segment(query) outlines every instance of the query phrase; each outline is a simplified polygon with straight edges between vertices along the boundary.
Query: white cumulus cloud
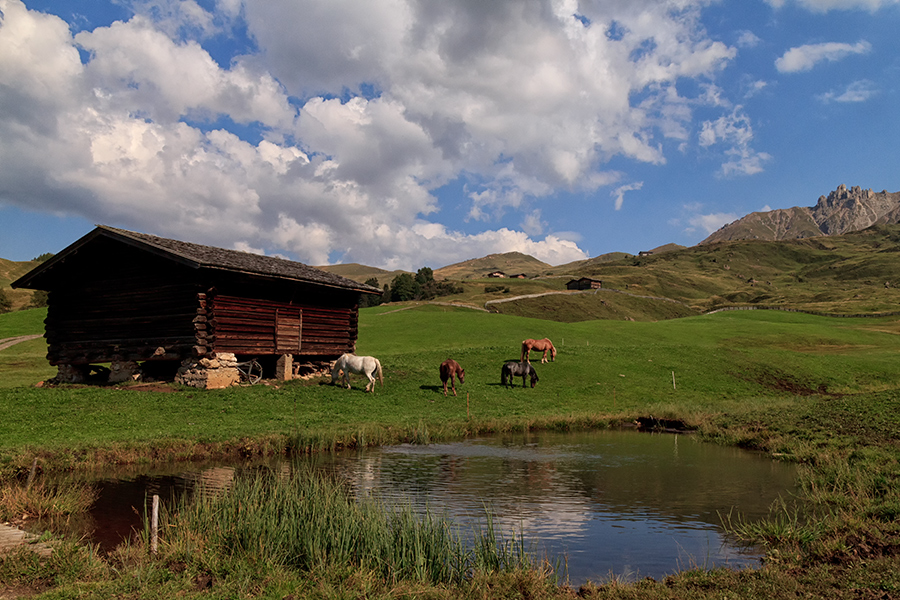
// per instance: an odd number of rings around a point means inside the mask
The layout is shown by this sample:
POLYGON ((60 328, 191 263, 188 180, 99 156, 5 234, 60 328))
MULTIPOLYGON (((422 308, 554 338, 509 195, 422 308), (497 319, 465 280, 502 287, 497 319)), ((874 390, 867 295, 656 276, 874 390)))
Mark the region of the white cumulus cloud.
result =
POLYGON ((839 92, 835 91, 827 92, 818 96, 819 100, 825 103, 835 102, 842 103, 853 103, 864 102, 875 96, 878 92, 876 84, 869 80, 861 80, 850 83, 844 90, 839 92))
POLYGON ((611 194, 615 199, 615 210, 621 210, 624 200, 624 196, 626 192, 640 190, 643 186, 643 182, 637 182, 620 186, 614 190, 611 194))
MULTIPOLYGON (((624 177, 607 166, 613 158, 664 165, 666 143, 692 141, 692 109, 701 104, 730 107, 712 80, 736 56, 736 49, 708 36, 700 16, 708 0, 622 0, 582 4, 572 0, 493 0, 489 2, 404 0, 215 0, 129 0, 117 4, 134 12, 130 18, 79 32, 59 17, 28 9, 21 0, 0 1, 0 202, 216 245, 282 253, 316 265, 339 259, 412 270, 431 260, 438 266, 485 253, 520 250, 553 264, 587 257, 571 236, 551 232, 543 209, 556 192, 589 192, 618 183, 624 177), (452 181, 465 181, 464 211, 485 230, 466 234, 443 227, 437 189, 452 181), (213 58, 208 40, 240 33, 252 41, 237 55, 213 58), (705 98, 680 97, 675 84, 695 78, 705 98), (490 228, 507 212, 515 212, 523 231, 490 228)), ((706 123, 700 141, 737 147, 731 172, 751 172, 767 158, 740 139, 750 122, 706 123)), ((624 192, 639 188, 625 186, 613 192, 620 209, 624 192)))
POLYGON ((871 50, 871 44, 865 40, 852 44, 832 42, 805 45, 791 48, 775 61, 776 70, 783 73, 791 73, 810 70, 817 64, 823 61, 837 61, 856 54, 868 54, 871 50))
POLYGON ((712 234, 723 226, 736 220, 739 217, 733 213, 712 213, 708 214, 699 214, 692 217, 689 220, 690 227, 702 230, 708 235, 712 234))
POLYGON ((738 175, 752 175, 763 171, 765 163, 773 157, 767 153, 754 150, 751 145, 754 136, 749 117, 744 113, 742 106, 736 106, 730 114, 724 115, 713 121, 705 121, 702 125, 699 135, 699 143, 701 147, 708 148, 718 144, 724 146, 724 154, 726 158, 721 167, 720 173, 725 176, 738 175))

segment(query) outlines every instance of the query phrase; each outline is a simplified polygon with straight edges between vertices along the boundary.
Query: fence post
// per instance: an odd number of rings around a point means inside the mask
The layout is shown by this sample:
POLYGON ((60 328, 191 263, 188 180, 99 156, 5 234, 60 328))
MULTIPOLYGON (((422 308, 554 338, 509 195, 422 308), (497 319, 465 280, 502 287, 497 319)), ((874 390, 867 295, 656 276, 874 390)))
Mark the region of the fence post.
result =
POLYGON ((158 530, 159 508, 159 496, 154 493, 152 500, 151 524, 150 539, 150 548, 151 554, 155 556, 158 551, 158 530))

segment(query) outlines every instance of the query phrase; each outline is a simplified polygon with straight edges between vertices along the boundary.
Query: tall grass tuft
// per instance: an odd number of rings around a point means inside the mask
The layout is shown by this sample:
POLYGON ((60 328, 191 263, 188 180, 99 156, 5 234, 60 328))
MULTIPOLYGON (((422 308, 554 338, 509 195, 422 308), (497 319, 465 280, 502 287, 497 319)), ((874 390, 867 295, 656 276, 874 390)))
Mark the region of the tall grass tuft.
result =
POLYGON ((331 569, 356 568, 373 572, 388 581, 411 581, 434 584, 461 583, 477 572, 509 571, 530 566, 522 543, 503 542, 496 535, 490 518, 487 530, 479 533, 475 550, 467 550, 459 533, 449 520, 429 513, 417 514, 411 506, 390 507, 370 497, 356 499, 348 488, 315 473, 292 473, 288 475, 267 474, 237 479, 229 491, 217 494, 198 492, 193 499, 184 500, 174 513, 164 518, 164 529, 170 537, 160 543, 172 554, 186 557, 205 554, 207 563, 214 563, 220 558, 258 564, 268 564, 308 573, 331 569))
POLYGON ((47 519, 62 518, 86 512, 96 499, 96 490, 89 485, 79 484, 71 484, 63 486, 50 486, 42 482, 30 487, 13 484, 0 485, 0 519, 5 520, 22 517, 47 519))
POLYGON ((722 518, 724 529, 745 542, 762 543, 771 548, 782 546, 794 546, 798 548, 806 548, 821 537, 824 532, 819 522, 805 519, 797 506, 790 506, 780 497, 771 510, 769 518, 756 521, 749 521, 740 516, 733 516, 730 512, 722 518))

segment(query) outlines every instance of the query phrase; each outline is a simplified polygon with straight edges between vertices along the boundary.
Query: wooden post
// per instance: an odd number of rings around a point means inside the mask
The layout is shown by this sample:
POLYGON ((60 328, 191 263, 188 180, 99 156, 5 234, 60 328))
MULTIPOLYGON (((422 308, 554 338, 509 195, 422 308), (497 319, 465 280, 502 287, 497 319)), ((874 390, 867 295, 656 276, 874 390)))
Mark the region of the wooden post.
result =
POLYGON ((158 551, 158 530, 159 508, 159 496, 154 493, 152 500, 151 524, 150 539, 150 548, 151 554, 155 556, 158 551))
POLYGON ((293 354, 283 354, 277 359, 275 376, 277 380, 284 381, 290 381, 293 377, 293 354))
POLYGON ((672 376, 673 390, 675 390, 676 389, 675 374, 673 370, 672 372, 672 376))
POLYGON ((32 464, 27 481, 26 487, 26 491, 29 491, 32 485, 36 475, 37 462, 37 458, 35 457, 32 464))

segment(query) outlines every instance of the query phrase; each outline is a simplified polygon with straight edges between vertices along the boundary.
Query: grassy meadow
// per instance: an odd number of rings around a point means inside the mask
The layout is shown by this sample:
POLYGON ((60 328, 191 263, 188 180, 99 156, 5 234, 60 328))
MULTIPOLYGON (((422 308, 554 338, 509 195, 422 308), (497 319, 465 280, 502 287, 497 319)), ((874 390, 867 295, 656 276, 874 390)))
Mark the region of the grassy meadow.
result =
MULTIPOLYGON (((802 518, 788 505, 776 507, 767 523, 742 523, 738 515, 727 524, 735 534, 764 545, 768 557, 762 569, 743 571, 691 569, 660 582, 596 582, 579 590, 588 598, 900 598, 900 318, 833 318, 781 311, 733 311, 661 321, 553 321, 446 306, 409 304, 362 309, 357 353, 378 356, 384 367, 385 385, 368 395, 359 376, 348 391, 320 378, 211 391, 143 385, 33 387, 54 372, 40 358, 42 339, 0 350, 0 477, 13 487, 37 458, 44 469, 93 469, 115 464, 327 450, 338 447, 459 438, 470 434, 541 428, 564 429, 619 426, 647 416, 681 421, 707 441, 751 448, 800 465, 802 518), (558 348, 557 361, 546 365, 531 357, 541 380, 535 389, 500 386, 501 363, 518 358, 520 341, 527 337, 550 337, 558 348), (450 356, 467 370, 457 397, 443 395, 437 365, 450 356)), ((102 559, 80 544, 65 544, 44 563, 20 553, 0 560, 0 581, 51 598, 159 597, 334 598, 571 598, 575 591, 559 587, 541 569, 477 569, 446 583, 390 576, 362 560, 297 567, 267 561, 266 553, 210 540, 201 526, 178 520, 179 538, 151 560, 140 543, 102 559)), ((41 332, 42 309, 0 315, 0 337, 41 332)), ((277 516, 263 512, 259 522, 268 523, 277 516)), ((0 496, 0 520, 8 517, 0 496)))

